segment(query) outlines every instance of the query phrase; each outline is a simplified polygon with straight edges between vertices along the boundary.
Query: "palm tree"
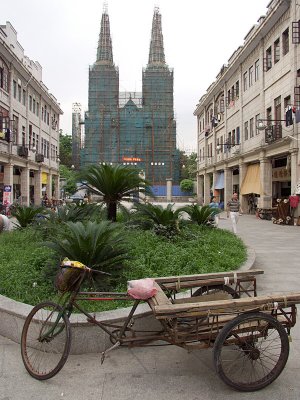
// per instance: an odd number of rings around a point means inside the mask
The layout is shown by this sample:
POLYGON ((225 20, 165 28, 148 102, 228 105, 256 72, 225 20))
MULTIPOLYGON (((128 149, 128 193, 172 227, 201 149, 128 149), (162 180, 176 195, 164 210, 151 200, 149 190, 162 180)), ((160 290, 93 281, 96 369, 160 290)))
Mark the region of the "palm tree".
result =
POLYGON ((67 229, 62 238, 58 236, 53 236, 51 241, 45 243, 45 245, 53 249, 63 258, 68 257, 69 259, 79 261, 91 268, 98 269, 106 269, 110 267, 122 264, 123 261, 128 258, 125 242, 124 234, 118 224, 113 224, 108 221, 101 221, 100 223, 88 221, 89 222, 66 222, 67 229))
POLYGON ((181 211, 184 211, 189 215, 190 221, 199 225, 208 225, 210 220, 211 219, 217 214, 221 212, 222 211, 216 208, 212 208, 208 205, 200 206, 196 205, 189 205, 185 207, 182 208, 181 211))
POLYGON ((16 205, 14 209, 13 209, 11 213, 13 217, 17 219, 18 224, 14 224, 20 229, 24 228, 36 222, 39 216, 43 215, 44 211, 44 207, 30 207, 18 205, 16 205))
POLYGON ((130 222, 134 225, 137 225, 144 229, 153 229, 156 234, 165 236, 170 238, 179 233, 179 216, 182 211, 182 209, 173 210, 173 204, 168 204, 166 208, 164 208, 160 205, 154 205, 149 203, 147 204, 136 204, 135 207, 136 211, 133 215, 132 221, 130 222))
POLYGON ((126 197, 137 192, 144 192, 151 194, 149 183, 141 176, 136 168, 122 165, 89 165, 81 174, 81 178, 85 186, 87 186, 90 191, 98 195, 103 196, 103 201, 106 205, 107 209, 107 216, 109 220, 116 221, 117 209, 117 205, 126 197))

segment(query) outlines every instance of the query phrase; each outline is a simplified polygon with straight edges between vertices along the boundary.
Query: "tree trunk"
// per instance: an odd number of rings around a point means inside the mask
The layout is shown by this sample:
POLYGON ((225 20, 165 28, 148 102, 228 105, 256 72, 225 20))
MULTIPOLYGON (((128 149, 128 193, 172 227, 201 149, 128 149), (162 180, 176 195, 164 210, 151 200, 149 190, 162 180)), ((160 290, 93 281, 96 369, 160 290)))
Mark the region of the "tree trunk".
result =
POLYGON ((107 215, 108 219, 114 222, 116 221, 117 211, 117 203, 115 202, 110 202, 108 203, 107 204, 107 215))

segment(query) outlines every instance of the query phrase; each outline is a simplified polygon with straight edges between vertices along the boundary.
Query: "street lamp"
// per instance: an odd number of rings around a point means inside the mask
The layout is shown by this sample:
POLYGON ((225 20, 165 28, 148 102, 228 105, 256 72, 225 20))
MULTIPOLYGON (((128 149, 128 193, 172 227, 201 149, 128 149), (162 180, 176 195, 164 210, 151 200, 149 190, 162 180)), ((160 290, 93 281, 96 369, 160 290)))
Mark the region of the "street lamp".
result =
POLYGON ((266 130, 269 126, 270 124, 268 123, 272 122, 276 122, 274 123, 281 122, 285 122, 285 120, 281 120, 265 119, 258 119, 256 128, 261 131, 264 130, 266 130))

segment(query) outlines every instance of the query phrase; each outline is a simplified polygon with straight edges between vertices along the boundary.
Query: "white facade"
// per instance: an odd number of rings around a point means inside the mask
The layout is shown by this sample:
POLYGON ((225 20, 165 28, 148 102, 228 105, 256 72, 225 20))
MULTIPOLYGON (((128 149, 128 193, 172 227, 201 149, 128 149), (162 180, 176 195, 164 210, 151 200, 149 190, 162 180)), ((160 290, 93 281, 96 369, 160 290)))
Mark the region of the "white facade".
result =
POLYGON ((244 211, 247 211, 247 203, 248 195, 245 180, 249 166, 256 164, 253 168, 259 174, 255 193, 259 195, 259 208, 270 209, 275 198, 285 198, 294 193, 300 174, 299 160, 300 128, 300 9, 295 0, 274 0, 269 3, 266 16, 260 17, 244 39, 244 45, 238 48, 222 68, 215 81, 208 88, 206 94, 201 97, 193 114, 197 116, 198 148, 198 199, 200 203, 208 203, 211 194, 218 196, 220 201, 228 202, 234 191, 239 192, 244 211), (269 126, 266 130, 257 130, 260 118, 262 120, 260 124, 269 126), (292 125, 286 124, 286 118, 292 114, 292 125))
POLYGON ((31 60, 24 54, 24 50, 17 40, 17 33, 10 23, 6 21, 6 25, 0 25, 0 201, 3 201, 3 189, 11 187, 10 202, 18 199, 25 205, 32 203, 37 205, 41 204, 42 193, 47 192, 48 198, 59 198, 59 167, 58 163, 59 145, 59 119, 62 111, 56 99, 42 82, 42 68, 40 64, 31 60))

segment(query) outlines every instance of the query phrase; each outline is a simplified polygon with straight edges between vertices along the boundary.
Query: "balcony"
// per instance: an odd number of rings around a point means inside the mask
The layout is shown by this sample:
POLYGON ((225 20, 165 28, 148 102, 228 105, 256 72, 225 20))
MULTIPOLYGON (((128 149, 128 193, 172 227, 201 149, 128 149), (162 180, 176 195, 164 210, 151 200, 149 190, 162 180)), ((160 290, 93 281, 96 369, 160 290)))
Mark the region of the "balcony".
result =
POLYGON ((270 125, 266 127, 265 132, 265 143, 270 144, 282 139, 282 125, 276 124, 278 125, 270 125))
POLYGON ((28 158, 29 151, 28 147, 23 146, 19 146, 18 149, 18 156, 26 158, 28 158))

